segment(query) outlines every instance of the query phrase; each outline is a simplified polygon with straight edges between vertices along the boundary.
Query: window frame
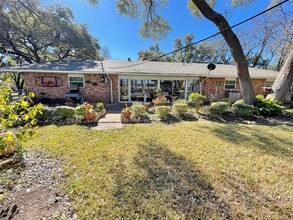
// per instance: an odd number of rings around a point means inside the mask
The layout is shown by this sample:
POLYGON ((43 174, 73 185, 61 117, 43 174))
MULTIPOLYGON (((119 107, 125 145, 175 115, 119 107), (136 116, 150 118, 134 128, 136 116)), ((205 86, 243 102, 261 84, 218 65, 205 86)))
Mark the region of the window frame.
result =
POLYGON ((274 80, 266 80, 265 84, 265 88, 272 88, 273 84, 274 84, 274 80), (269 87, 268 83, 271 84, 269 87))
MULTIPOLYGON (((77 86, 82 88, 85 87, 85 79, 83 74, 68 74, 68 87, 77 86), (75 77, 82 78, 82 82, 82 86, 76 85, 71 85, 70 77, 71 79, 71 77, 75 77)), ((74 81, 72 82, 80 83, 81 81, 74 81)))
POLYGON ((235 90, 236 88, 237 83, 237 79, 233 78, 225 78, 224 85, 224 90, 235 90), (232 86, 232 84, 228 83, 229 84, 225 83, 228 81, 234 81, 234 87, 232 88, 226 88, 226 86, 232 86))

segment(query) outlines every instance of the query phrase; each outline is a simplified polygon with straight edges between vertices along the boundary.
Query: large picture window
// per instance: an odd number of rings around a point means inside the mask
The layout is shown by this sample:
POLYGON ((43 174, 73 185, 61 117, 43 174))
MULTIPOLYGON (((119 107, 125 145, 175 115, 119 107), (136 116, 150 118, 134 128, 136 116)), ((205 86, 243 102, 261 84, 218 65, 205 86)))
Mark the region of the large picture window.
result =
POLYGON ((265 87, 270 88, 273 86, 274 81, 267 80, 265 84, 265 87))
POLYGON ((80 87, 84 87, 84 77, 82 76, 69 76, 69 86, 71 87, 76 86, 80 87))

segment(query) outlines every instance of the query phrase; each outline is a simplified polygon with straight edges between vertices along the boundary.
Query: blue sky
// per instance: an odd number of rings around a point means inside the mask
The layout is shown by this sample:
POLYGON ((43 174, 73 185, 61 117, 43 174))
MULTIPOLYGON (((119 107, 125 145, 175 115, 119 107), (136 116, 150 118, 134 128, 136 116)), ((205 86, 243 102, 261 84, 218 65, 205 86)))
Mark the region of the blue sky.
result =
MULTIPOLYGON (((98 39, 101 46, 107 45, 111 52, 112 59, 119 59, 126 60, 129 56, 132 60, 136 60, 138 51, 146 49, 151 45, 155 44, 157 42, 147 39, 142 39, 138 33, 141 24, 141 20, 133 19, 123 15, 118 15, 117 13, 115 0, 100 0, 99 4, 95 6, 89 4, 84 0, 59 0, 61 3, 70 7, 74 14, 76 21, 87 25, 89 32, 98 39)), ((214 24, 204 18, 200 20, 192 16, 187 6, 187 0, 169 0, 168 6, 160 11, 160 14, 164 16, 170 24, 172 31, 167 38, 158 41, 161 51, 166 52, 172 51, 174 39, 178 37, 183 36, 189 33, 193 33, 196 39, 194 40, 199 40, 217 32, 217 30, 214 24)), ((215 10, 221 13, 229 12, 228 16, 230 25, 237 23, 267 8, 271 0, 257 0, 254 4, 249 7, 242 7, 232 8, 228 0, 218 0, 216 6, 215 10)), ((254 23, 250 23, 239 28, 246 28, 254 23)))

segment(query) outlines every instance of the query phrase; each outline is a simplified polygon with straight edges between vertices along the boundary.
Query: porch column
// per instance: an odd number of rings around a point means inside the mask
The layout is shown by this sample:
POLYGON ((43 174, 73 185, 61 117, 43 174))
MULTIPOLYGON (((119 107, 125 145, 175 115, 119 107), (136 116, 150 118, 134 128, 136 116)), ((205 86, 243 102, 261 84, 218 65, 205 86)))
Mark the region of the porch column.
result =
POLYGON ((186 101, 187 99, 187 88, 188 80, 185 80, 185 94, 184 97, 186 101))

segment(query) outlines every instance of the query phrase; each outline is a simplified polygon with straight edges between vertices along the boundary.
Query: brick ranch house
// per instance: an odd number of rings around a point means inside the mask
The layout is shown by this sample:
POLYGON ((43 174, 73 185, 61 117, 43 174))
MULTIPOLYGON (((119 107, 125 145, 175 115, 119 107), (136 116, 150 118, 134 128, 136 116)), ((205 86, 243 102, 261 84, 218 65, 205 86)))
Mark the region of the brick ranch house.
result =
MULTIPOLYGON (((180 98, 187 99, 190 92, 199 92, 213 99, 218 101, 225 98, 233 97, 237 99, 241 97, 239 82, 237 78, 236 67, 232 65, 217 64, 216 69, 209 71, 206 64, 188 64, 168 62, 147 62, 116 60, 95 61, 91 60, 71 60, 67 61, 55 61, 28 65, 16 68, 2 69, 1 72, 15 72, 22 73, 24 77, 26 90, 34 92, 37 97, 62 100, 72 96, 68 95, 70 88, 78 88, 80 96, 85 98, 86 101, 94 103, 99 102, 109 103, 110 102, 119 103, 136 101, 145 102, 150 102, 155 97, 155 93, 158 87, 169 98, 180 98)), ((256 94, 266 94, 272 85, 277 76, 278 72, 267 70, 249 68, 250 74, 252 80, 254 89, 256 94)))

